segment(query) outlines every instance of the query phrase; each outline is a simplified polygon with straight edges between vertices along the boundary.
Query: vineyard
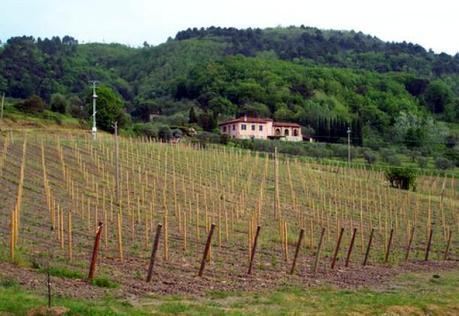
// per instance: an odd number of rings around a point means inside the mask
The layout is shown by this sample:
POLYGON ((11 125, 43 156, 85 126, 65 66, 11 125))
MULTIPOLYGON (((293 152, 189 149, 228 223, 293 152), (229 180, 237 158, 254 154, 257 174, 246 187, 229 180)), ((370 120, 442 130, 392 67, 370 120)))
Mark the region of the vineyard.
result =
POLYGON ((199 293, 211 289, 249 289, 268 288, 286 281, 308 284, 312 280, 327 278, 341 284, 365 281, 365 274, 376 274, 408 264, 444 264, 459 260, 459 181, 447 175, 418 174, 415 192, 391 188, 382 171, 359 168, 349 168, 339 163, 323 163, 275 154, 264 154, 219 146, 204 147, 193 144, 168 144, 146 139, 99 135, 95 142, 90 135, 77 131, 41 132, 10 131, 0 134, 0 259, 27 268, 41 270, 48 265, 71 272, 74 279, 86 280, 97 234, 101 237, 97 257, 93 257, 95 279, 102 276, 129 293, 199 293), (148 270, 151 281, 146 283, 148 270))

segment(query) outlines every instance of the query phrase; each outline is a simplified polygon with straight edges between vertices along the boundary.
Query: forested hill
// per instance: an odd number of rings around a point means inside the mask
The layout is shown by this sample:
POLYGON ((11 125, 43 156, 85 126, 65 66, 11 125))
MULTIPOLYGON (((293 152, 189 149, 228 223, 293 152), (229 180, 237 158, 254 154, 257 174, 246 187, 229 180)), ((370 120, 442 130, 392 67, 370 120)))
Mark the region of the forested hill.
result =
POLYGON ((72 37, 40 39, 25 36, 10 38, 0 49, 0 91, 5 91, 8 97, 22 99, 38 94, 46 103, 51 103, 54 94, 63 95, 68 101, 68 106, 61 107, 75 115, 86 115, 79 110, 83 104, 88 103, 89 81, 94 79, 113 90, 134 121, 146 120, 154 113, 162 123, 174 126, 193 124, 207 131, 215 131, 217 122, 236 115, 246 114, 272 117, 278 120, 298 122, 304 127, 304 132, 326 141, 336 141, 345 136, 347 126, 353 125, 355 143, 374 144, 399 142, 409 147, 424 147, 444 142, 456 132, 459 119, 459 55, 436 54, 418 45, 409 43, 386 43, 372 36, 350 31, 326 31, 302 26, 298 27, 239 30, 232 28, 189 29, 178 33, 175 38, 157 46, 146 44, 136 49, 120 44, 80 43, 72 37))
POLYGON ((325 64, 333 66, 357 68, 380 72, 399 71, 413 72, 419 75, 430 76, 437 76, 459 73, 459 52, 454 57, 444 53, 436 54, 430 50, 428 51, 418 44, 385 42, 373 36, 361 33, 363 32, 322 30, 315 28, 301 26, 300 27, 257 29, 244 29, 212 27, 205 29, 190 28, 177 34, 175 40, 200 39, 206 39, 220 40, 229 44, 225 52, 229 54, 241 54, 247 56, 254 56, 263 51, 273 51, 279 58, 287 60, 306 59, 318 64, 325 64))

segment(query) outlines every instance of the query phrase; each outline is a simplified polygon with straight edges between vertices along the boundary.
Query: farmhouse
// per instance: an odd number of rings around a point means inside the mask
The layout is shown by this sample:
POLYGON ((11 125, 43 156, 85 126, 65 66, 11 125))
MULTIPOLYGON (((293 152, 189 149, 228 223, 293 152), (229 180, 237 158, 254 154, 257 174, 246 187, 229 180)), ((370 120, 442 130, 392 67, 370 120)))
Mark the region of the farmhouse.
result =
POLYGON ((279 139, 289 141, 302 141, 303 139, 300 125, 295 123, 279 122, 275 122, 271 119, 267 118, 257 118, 244 116, 239 118, 227 121, 219 124, 220 130, 221 133, 237 139, 279 139))

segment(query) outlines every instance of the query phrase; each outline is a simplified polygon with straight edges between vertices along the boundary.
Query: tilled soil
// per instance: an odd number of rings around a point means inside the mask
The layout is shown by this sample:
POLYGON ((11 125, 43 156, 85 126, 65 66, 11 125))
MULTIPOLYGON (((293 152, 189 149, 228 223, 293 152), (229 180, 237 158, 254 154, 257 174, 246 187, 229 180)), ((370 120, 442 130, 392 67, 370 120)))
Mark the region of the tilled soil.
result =
MULTIPOLYGON (((115 277, 121 283, 117 289, 106 289, 88 284, 85 280, 69 279, 58 277, 52 277, 52 290, 54 295, 82 299, 98 299, 108 294, 120 298, 134 298, 152 294, 157 295, 184 295, 194 297, 203 296, 212 291, 237 291, 260 292, 268 290, 274 290, 280 287, 291 285, 308 288, 327 284, 339 288, 355 289, 363 287, 370 287, 374 289, 385 289, 390 283, 391 279, 400 274, 412 272, 426 272, 435 274, 459 268, 459 262, 455 261, 436 262, 432 261, 426 262, 421 261, 404 264, 396 267, 379 265, 362 267, 358 266, 336 268, 335 270, 319 271, 314 275, 310 272, 291 275, 279 272, 275 273, 263 271, 255 271, 252 275, 240 274, 220 275, 210 271, 202 278, 198 277, 193 269, 184 274, 178 274, 163 267, 159 267, 151 283, 147 283, 142 279, 115 277)), ((23 287, 34 292, 45 295, 46 291, 46 275, 33 269, 21 268, 9 263, 0 263, 0 275, 15 279, 23 287)))

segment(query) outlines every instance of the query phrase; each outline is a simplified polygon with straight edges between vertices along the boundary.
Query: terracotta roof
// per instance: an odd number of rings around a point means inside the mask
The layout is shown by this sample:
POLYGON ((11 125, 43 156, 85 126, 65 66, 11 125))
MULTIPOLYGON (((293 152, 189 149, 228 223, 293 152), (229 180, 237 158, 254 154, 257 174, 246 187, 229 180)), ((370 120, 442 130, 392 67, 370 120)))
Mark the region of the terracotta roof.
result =
POLYGON ((300 128, 300 125, 296 123, 280 122, 273 122, 273 127, 293 127, 300 128))
POLYGON ((263 118, 245 117, 241 117, 239 118, 223 122, 219 124, 219 126, 242 122, 247 123, 265 123, 270 122, 273 120, 268 118, 263 118))

